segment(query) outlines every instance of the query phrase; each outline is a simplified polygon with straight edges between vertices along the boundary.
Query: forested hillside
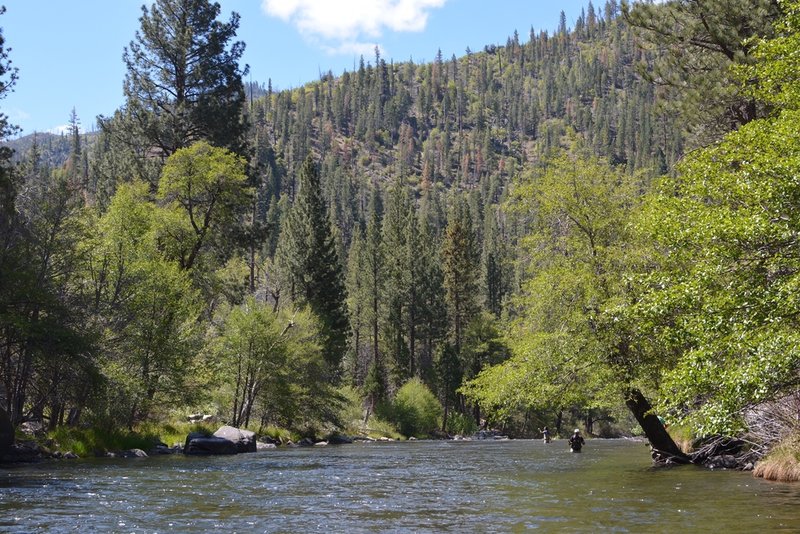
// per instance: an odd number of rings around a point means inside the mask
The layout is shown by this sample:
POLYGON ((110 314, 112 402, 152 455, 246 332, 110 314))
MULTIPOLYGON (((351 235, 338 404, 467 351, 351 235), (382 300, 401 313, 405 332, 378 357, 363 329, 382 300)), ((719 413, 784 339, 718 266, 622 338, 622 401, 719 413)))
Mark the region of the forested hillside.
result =
MULTIPOLYGON (((510 35, 505 44, 421 64, 386 60, 377 49, 352 72, 328 73, 301 87, 274 92, 270 83, 243 85, 237 14, 220 20, 220 6, 199 0, 159 0, 143 12, 140 31, 124 52, 126 103, 111 117, 99 117, 99 131, 88 144, 74 117, 65 164, 57 164, 53 150, 17 143, 16 163, 5 166, 0 339, 3 407, 15 425, 30 419, 45 420, 51 428, 82 423, 130 427, 204 410, 238 426, 287 428, 310 435, 343 428, 356 421, 383 420, 406 434, 467 433, 484 423, 526 437, 545 425, 581 424, 596 434, 642 431, 670 458, 685 458, 651 408, 650 398, 665 417, 698 435, 745 433, 748 409, 782 397, 798 384, 797 359, 790 338, 736 335, 770 325, 790 264, 791 212, 765 207, 767 219, 788 223, 782 238, 763 225, 740 230, 737 221, 757 193, 712 186, 707 176, 721 177, 751 163, 735 155, 748 135, 794 103, 776 78, 792 78, 771 48, 794 36, 791 3, 754 0, 588 5, 571 29, 563 16, 556 31, 510 35), (736 378, 756 354, 769 363, 736 378), (758 301, 764 309, 742 317, 733 311, 758 301), (412 415, 421 403, 432 419, 412 415), (701 375, 722 360, 729 363, 709 375, 701 375), (201 37, 187 43, 179 30, 201 37)), ((793 324, 793 315, 780 304, 779 323, 793 324)), ((783 193, 762 191, 766 207, 783 193)))

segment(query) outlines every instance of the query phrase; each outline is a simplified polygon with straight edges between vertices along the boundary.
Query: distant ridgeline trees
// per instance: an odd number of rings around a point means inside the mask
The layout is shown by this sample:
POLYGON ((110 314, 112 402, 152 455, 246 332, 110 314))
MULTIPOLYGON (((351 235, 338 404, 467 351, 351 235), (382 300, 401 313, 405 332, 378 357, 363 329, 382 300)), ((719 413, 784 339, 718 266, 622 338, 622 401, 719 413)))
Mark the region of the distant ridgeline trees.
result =
POLYGON ((732 429, 736 416, 714 426, 685 416, 705 400, 704 417, 723 409, 738 410, 785 390, 797 375, 790 361, 780 361, 781 379, 735 407, 730 392, 748 388, 772 366, 754 368, 745 381, 726 376, 726 389, 712 391, 713 380, 685 370, 709 358, 735 365, 790 344, 791 311, 780 316, 786 328, 774 346, 755 335, 749 348, 736 353, 734 339, 750 324, 739 316, 731 288, 757 287, 765 326, 776 279, 791 287, 789 253, 769 263, 791 237, 791 213, 779 209, 770 215, 788 225, 784 240, 742 230, 739 248, 725 248, 724 215, 713 210, 733 200, 700 176, 739 177, 741 140, 775 118, 791 69, 758 38, 792 34, 792 23, 775 26, 786 6, 765 0, 713 1, 588 5, 573 28, 529 34, 526 42, 515 32, 505 43, 422 64, 363 58, 355 70, 287 90, 242 83, 244 43, 236 41, 238 14, 220 22, 220 6, 205 0, 159 0, 142 11, 140 30, 124 52, 126 104, 111 117, 100 118, 100 131, 89 147, 74 128, 66 165, 45 165, 35 147, 3 170, 3 209, 0 310, 0 400, 14 422, 43 417, 52 426, 89 419, 96 424, 134 425, 184 407, 213 410, 237 425, 278 424, 307 430, 314 421, 335 421, 339 385, 358 387, 367 412, 391 416, 389 403, 407 382, 434 393, 443 407, 441 430, 465 433, 483 418, 518 435, 579 420, 598 433, 625 403, 654 442, 672 451, 648 398, 672 418, 695 421, 701 429, 732 429), (705 146, 744 124, 718 147, 731 157, 724 173, 710 148, 677 167, 687 149, 705 146), (698 308, 724 322, 696 324, 687 313, 698 308), (719 235, 694 216, 703 212, 720 224, 719 235), (681 232, 683 217, 698 231, 690 237, 681 232), (695 256, 713 243, 716 256, 695 256), (705 268, 721 277, 704 279, 705 268))

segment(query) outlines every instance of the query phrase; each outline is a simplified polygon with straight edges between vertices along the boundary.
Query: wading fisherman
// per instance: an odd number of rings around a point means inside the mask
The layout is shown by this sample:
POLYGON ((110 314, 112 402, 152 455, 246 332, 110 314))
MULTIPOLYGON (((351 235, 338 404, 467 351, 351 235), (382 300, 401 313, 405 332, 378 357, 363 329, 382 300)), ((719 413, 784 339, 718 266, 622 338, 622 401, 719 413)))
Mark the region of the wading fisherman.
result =
POLYGON ((575 429, 574 433, 569 439, 569 443, 571 452, 581 452, 582 447, 585 442, 584 438, 581 435, 579 429, 575 429))
POLYGON ((551 439, 550 436, 549 430, 547 426, 546 425, 543 429, 539 429, 542 434, 544 443, 549 443, 551 439))

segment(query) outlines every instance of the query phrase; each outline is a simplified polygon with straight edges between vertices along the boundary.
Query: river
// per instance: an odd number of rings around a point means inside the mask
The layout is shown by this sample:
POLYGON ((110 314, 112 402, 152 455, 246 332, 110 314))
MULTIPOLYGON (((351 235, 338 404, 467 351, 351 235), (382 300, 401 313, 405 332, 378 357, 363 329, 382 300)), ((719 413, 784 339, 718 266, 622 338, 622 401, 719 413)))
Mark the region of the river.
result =
POLYGON ((165 532, 388 531, 513 532, 538 528, 544 531, 666 532, 712 530, 746 532, 781 530, 800 531, 800 484, 770 483, 739 472, 706 470, 689 466, 654 470, 645 444, 621 440, 588 440, 582 454, 570 454, 563 440, 545 445, 539 441, 503 441, 374 443, 268 451, 227 457, 185 457, 180 455, 139 459, 100 459, 64 461, 0 468, 0 532, 68 531, 165 532))

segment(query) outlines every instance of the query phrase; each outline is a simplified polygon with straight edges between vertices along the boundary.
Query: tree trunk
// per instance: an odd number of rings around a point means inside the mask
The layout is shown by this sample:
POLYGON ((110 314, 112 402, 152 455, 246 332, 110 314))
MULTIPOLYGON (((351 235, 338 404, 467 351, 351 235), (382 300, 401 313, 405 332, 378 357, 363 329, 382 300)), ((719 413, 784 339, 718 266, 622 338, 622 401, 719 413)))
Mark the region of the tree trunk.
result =
POLYGON ((14 427, 10 418, 4 408, 0 406, 0 455, 11 447, 14 443, 15 435, 14 427))
POLYGON ((653 450, 653 459, 658 463, 690 463, 691 459, 679 449, 659 419, 652 411, 652 407, 644 395, 638 389, 634 388, 626 391, 625 399, 626 405, 642 428, 653 450))

